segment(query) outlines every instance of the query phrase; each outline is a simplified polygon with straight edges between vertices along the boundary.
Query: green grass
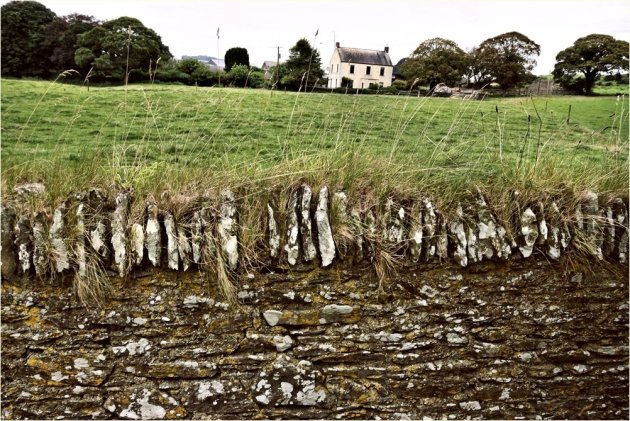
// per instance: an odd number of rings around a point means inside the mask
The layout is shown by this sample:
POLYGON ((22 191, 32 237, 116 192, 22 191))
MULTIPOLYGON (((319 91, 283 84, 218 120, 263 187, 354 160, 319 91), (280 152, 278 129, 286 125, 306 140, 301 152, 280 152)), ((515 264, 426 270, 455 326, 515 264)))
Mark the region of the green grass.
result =
POLYGON ((603 95, 619 95, 623 94, 628 95, 629 91, 629 84, 621 84, 614 81, 609 82, 597 82, 592 91, 596 94, 603 95))
POLYGON ((36 81, 2 80, 2 190, 6 195, 18 181, 40 179, 50 187, 52 200, 93 184, 133 187, 141 196, 166 189, 179 190, 209 185, 262 186, 306 180, 314 184, 329 183, 345 188, 412 191, 446 195, 477 185, 487 190, 528 189, 548 189, 558 185, 621 192, 628 191, 628 100, 611 97, 551 97, 474 100, 392 96, 364 96, 332 94, 272 92, 261 90, 150 85, 85 89, 78 86, 36 81))

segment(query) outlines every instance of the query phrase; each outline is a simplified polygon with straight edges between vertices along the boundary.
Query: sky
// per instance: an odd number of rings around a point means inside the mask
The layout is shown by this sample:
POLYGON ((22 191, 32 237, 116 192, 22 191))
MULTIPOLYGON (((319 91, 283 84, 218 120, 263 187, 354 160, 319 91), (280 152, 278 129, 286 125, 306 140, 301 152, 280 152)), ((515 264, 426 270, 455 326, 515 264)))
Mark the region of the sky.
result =
POLYGON ((248 50, 251 65, 261 66, 264 60, 276 60, 277 47, 280 46, 281 61, 288 58, 290 48, 301 38, 305 38, 319 50, 324 69, 328 66, 336 41, 342 46, 378 50, 388 46, 393 63, 410 55, 423 40, 438 37, 454 40, 463 50, 469 50, 489 38, 510 31, 520 31, 542 47, 534 73, 542 75, 552 71, 557 53, 573 44, 576 39, 594 33, 607 34, 630 42, 630 6, 627 0, 411 0, 374 1, 370 0, 292 0, 230 0, 37 0, 60 16, 75 13, 91 15, 100 20, 109 20, 124 16, 135 17, 159 34, 176 59, 184 55, 206 55, 223 57, 226 50, 232 47, 243 47, 248 50))

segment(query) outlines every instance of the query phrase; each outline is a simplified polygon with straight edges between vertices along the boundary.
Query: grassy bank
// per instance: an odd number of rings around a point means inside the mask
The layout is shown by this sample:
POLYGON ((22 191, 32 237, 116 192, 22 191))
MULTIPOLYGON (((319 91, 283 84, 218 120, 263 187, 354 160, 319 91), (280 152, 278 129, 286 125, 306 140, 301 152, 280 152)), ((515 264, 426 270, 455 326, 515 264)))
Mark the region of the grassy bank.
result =
POLYGON ((51 201, 92 184, 133 187, 141 197, 168 189, 173 191, 230 185, 234 187, 265 187, 305 180, 315 185, 322 183, 353 189, 370 189, 379 194, 394 190, 447 196, 458 194, 474 184, 487 191, 516 189, 592 188, 601 191, 626 192, 628 187, 628 98, 549 97, 476 100, 389 96, 367 96, 274 92, 259 90, 203 88, 156 85, 87 89, 60 83, 2 80, 2 191, 6 195, 17 181, 40 180, 49 186, 51 201))

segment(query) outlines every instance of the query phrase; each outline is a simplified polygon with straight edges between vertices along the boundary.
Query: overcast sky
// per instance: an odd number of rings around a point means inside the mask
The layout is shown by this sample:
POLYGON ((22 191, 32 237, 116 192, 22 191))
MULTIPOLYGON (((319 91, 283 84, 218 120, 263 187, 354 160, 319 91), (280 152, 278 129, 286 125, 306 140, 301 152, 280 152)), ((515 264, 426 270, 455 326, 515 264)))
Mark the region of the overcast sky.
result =
POLYGON ((440 0, 352 1, 348 0, 320 1, 313 0, 291 1, 268 0, 264 1, 172 0, 38 0, 59 15, 77 13, 91 15, 100 20, 108 20, 123 16, 135 17, 157 32, 176 58, 186 55, 207 55, 223 57, 226 50, 232 47, 246 47, 249 53, 251 65, 261 66, 263 61, 276 59, 276 46, 280 46, 282 61, 288 57, 288 49, 303 37, 315 44, 320 52, 324 69, 328 66, 335 40, 343 46, 370 49, 382 49, 388 45, 393 63, 407 56, 424 40, 435 37, 451 39, 466 51, 490 37, 511 31, 519 31, 541 45, 541 53, 534 74, 548 74, 553 69, 556 53, 571 45, 577 38, 593 33, 609 34, 618 39, 630 40, 630 5, 627 0, 440 0), (220 28, 220 39, 217 45, 217 28, 220 28))

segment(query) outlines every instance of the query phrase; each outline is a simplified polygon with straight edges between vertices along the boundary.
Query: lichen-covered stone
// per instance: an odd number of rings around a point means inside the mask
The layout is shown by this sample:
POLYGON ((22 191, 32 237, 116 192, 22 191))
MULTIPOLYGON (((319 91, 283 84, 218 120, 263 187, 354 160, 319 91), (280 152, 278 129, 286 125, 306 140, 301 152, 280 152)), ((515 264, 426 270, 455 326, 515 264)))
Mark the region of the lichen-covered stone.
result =
POLYGON ((269 203, 267 204, 268 226, 268 235, 269 253, 271 258, 274 259, 279 256, 280 246, 280 235, 278 227, 278 223, 276 222, 275 215, 274 207, 269 203))
POLYGON ((365 232, 364 227, 362 222, 361 213, 358 208, 352 208, 350 212, 350 216, 349 221, 350 221, 351 230, 354 234, 354 240, 356 248, 355 258, 358 263, 363 260, 365 252, 364 247, 364 240, 365 232))
POLYGON ((290 326, 312 326, 323 325, 331 323, 356 323, 361 317, 360 313, 354 307, 347 305, 330 304, 318 309, 296 310, 267 310, 262 313, 264 320, 271 326, 283 325, 290 326))
POLYGON ((221 247, 223 253, 229 269, 233 271, 237 269, 239 260, 238 241, 238 233, 237 212, 235 197, 233 192, 228 189, 223 189, 220 194, 220 215, 217 227, 217 232, 221 247))
POLYGON ((346 192, 342 191, 336 191, 332 197, 331 216, 332 224, 335 228, 334 232, 337 251, 338 256, 343 260, 351 251, 351 245, 353 241, 356 242, 356 238, 361 235, 360 232, 352 221, 352 217, 348 215, 348 196, 346 192))
POLYGON ((312 220, 310 214, 312 192, 309 186, 305 184, 303 184, 300 189, 300 201, 299 203, 300 217, 299 221, 300 225, 300 233, 302 256, 304 262, 310 262, 316 258, 316 249, 313 242, 312 227, 312 220))
POLYGON ((148 203, 146 211, 147 217, 145 228, 145 241, 148 259, 154 267, 159 266, 161 261, 162 241, 162 228, 159 222, 159 210, 156 204, 152 203, 148 203))
POLYGON ((537 239, 537 245, 541 246, 546 244, 548 240, 548 228, 545 216, 544 205, 542 201, 536 203, 534 211, 537 217, 539 235, 537 239))
POLYGON ((175 221, 173 216, 170 212, 166 211, 164 213, 164 227, 167 240, 167 250, 168 268, 174 270, 179 270, 179 246, 177 230, 175 221))
POLYGON ((404 228, 406 213, 404 207, 400 206, 394 206, 394 202, 392 198, 388 198, 385 205, 384 225, 384 237, 387 242, 395 246, 400 245, 404 239, 404 228))
POLYGON ((329 196, 328 187, 325 186, 320 189, 318 196, 318 202, 315 214, 315 221, 317 229, 319 251, 321 258, 321 267, 327 267, 331 265, 335 257, 336 250, 328 213, 329 203, 329 196))
POLYGON ((87 277, 87 265, 86 242, 85 213, 85 203, 79 203, 75 212, 76 220, 76 224, 75 228, 76 232, 75 259, 77 263, 77 274, 81 277, 87 277))
POLYGON ((376 218, 372 209, 369 209, 365 215, 365 233, 364 238, 367 240, 365 244, 364 251, 364 256, 369 262, 373 262, 375 258, 375 250, 373 242, 376 236, 377 232, 377 225, 376 218))
POLYGON ((104 220, 98 218, 95 222, 94 227, 89 232, 90 243, 92 248, 97 255, 100 259, 105 260, 109 258, 110 252, 106 241, 107 227, 104 220))
POLYGON ((539 234, 536 216, 529 206, 522 214, 520 218, 520 231, 521 233, 519 249, 523 257, 528 258, 532 253, 539 234))
POLYGON ((53 222, 49 231, 49 235, 52 251, 52 256, 55 266, 56 273, 61 273, 66 270, 70 269, 70 258, 68 248, 66 241, 67 233, 65 227, 65 221, 67 210, 67 205, 64 203, 55 209, 53 216, 53 222))
POLYGON ((114 391, 106 400, 103 407, 116 418, 123 419, 181 419, 186 417, 187 413, 180 403, 167 393, 149 386, 137 386, 130 390, 114 391))
POLYGON ((182 262, 182 267, 183 271, 187 271, 190 267, 192 263, 192 249, 190 241, 185 228, 181 225, 177 229, 178 237, 178 251, 180 258, 182 262))
POLYGON ((552 259, 556 260, 560 258, 561 254, 561 234, 562 220, 560 212, 557 204, 555 201, 550 204, 550 224, 551 224, 548 235, 547 248, 546 252, 548 256, 552 259))
POLYGON ((468 263, 467 250, 467 240, 465 226, 463 220, 463 209, 459 203, 456 212, 456 217, 450 222, 448 227, 451 238, 451 243, 456 244, 453 253, 453 257, 456 262, 463 267, 466 267, 468 263))
POLYGON ((14 191, 18 196, 23 197, 33 197, 42 196, 46 191, 45 185, 41 183, 37 182, 31 183, 25 183, 19 184, 15 186, 14 191))
POLYGON ((448 259, 448 239, 447 222, 443 214, 439 212, 436 212, 438 217, 437 220, 436 245, 436 255, 442 260, 448 259))
POLYGON ((45 231, 45 214, 42 212, 38 212, 34 215, 32 228, 33 232, 33 264, 36 275, 42 277, 46 275, 48 267, 47 244, 47 237, 45 231))
POLYGON ((477 232, 478 228, 475 224, 475 226, 468 226, 466 229, 466 235, 467 249, 468 257, 471 262, 478 262, 482 259, 482 254, 477 245, 478 241, 477 232))
POLYGON ((423 208, 423 229, 424 233, 423 240, 423 248, 425 251, 425 256, 427 260, 431 257, 435 255, 436 249, 436 239, 434 238, 436 231, 437 216, 435 212, 433 203, 427 198, 422 198, 423 208))
POLYGON ((130 242, 131 250, 131 254, 132 262, 137 266, 143 265, 142 264, 144 256, 144 248, 145 238, 144 231, 142 225, 137 223, 133 223, 131 227, 131 231, 130 235, 131 243, 130 242))
POLYGON ((210 207, 205 206, 200 209, 200 216, 203 234, 202 251, 202 262, 211 262, 216 260, 217 246, 214 231, 216 225, 213 221, 214 217, 210 207))
POLYGON ((423 219, 423 214, 422 209, 419 207, 412 210, 411 222, 409 230, 409 249, 411 257, 411 262, 417 263, 420 259, 422 253, 423 235, 423 227, 422 223, 423 219))
POLYGON ((628 212, 625 204, 621 198, 615 198, 612 204, 613 218, 615 229, 615 236, 616 242, 613 253, 615 259, 619 259, 619 263, 626 263, 628 258, 628 222, 629 224, 628 212))
POLYGON ((127 271, 127 236, 126 231, 127 229, 128 215, 131 203, 131 193, 124 191, 118 194, 116 198, 116 207, 112 215, 111 220, 112 234, 111 241, 114 259, 114 264, 119 276, 124 277, 127 271))
POLYGON ((191 236, 190 240, 192 252, 192 262, 199 265, 202 261, 203 237, 203 227, 200 210, 193 213, 191 224, 190 235, 191 236))
POLYGON ((10 277, 15 274, 17 267, 17 254, 14 246, 13 233, 15 225, 16 215, 14 209, 3 204, 0 207, 1 240, 1 270, 2 278, 10 277))
POLYGON ((14 230, 14 239, 17 252, 19 268, 20 273, 24 275, 28 274, 32 267, 32 255, 33 251, 32 238, 32 231, 29 219, 25 216, 20 216, 16 222, 14 230))
POLYGON ((290 265, 295 265, 299 257, 299 248, 298 235, 299 231, 298 216, 298 192, 296 189, 291 195, 288 206, 288 214, 287 237, 285 248, 287 255, 287 260, 290 265))
POLYGON ((587 191, 584 196, 581 206, 584 230, 592 253, 600 259, 603 259, 602 249, 603 239, 602 215, 600 212, 597 194, 591 191, 587 191))

